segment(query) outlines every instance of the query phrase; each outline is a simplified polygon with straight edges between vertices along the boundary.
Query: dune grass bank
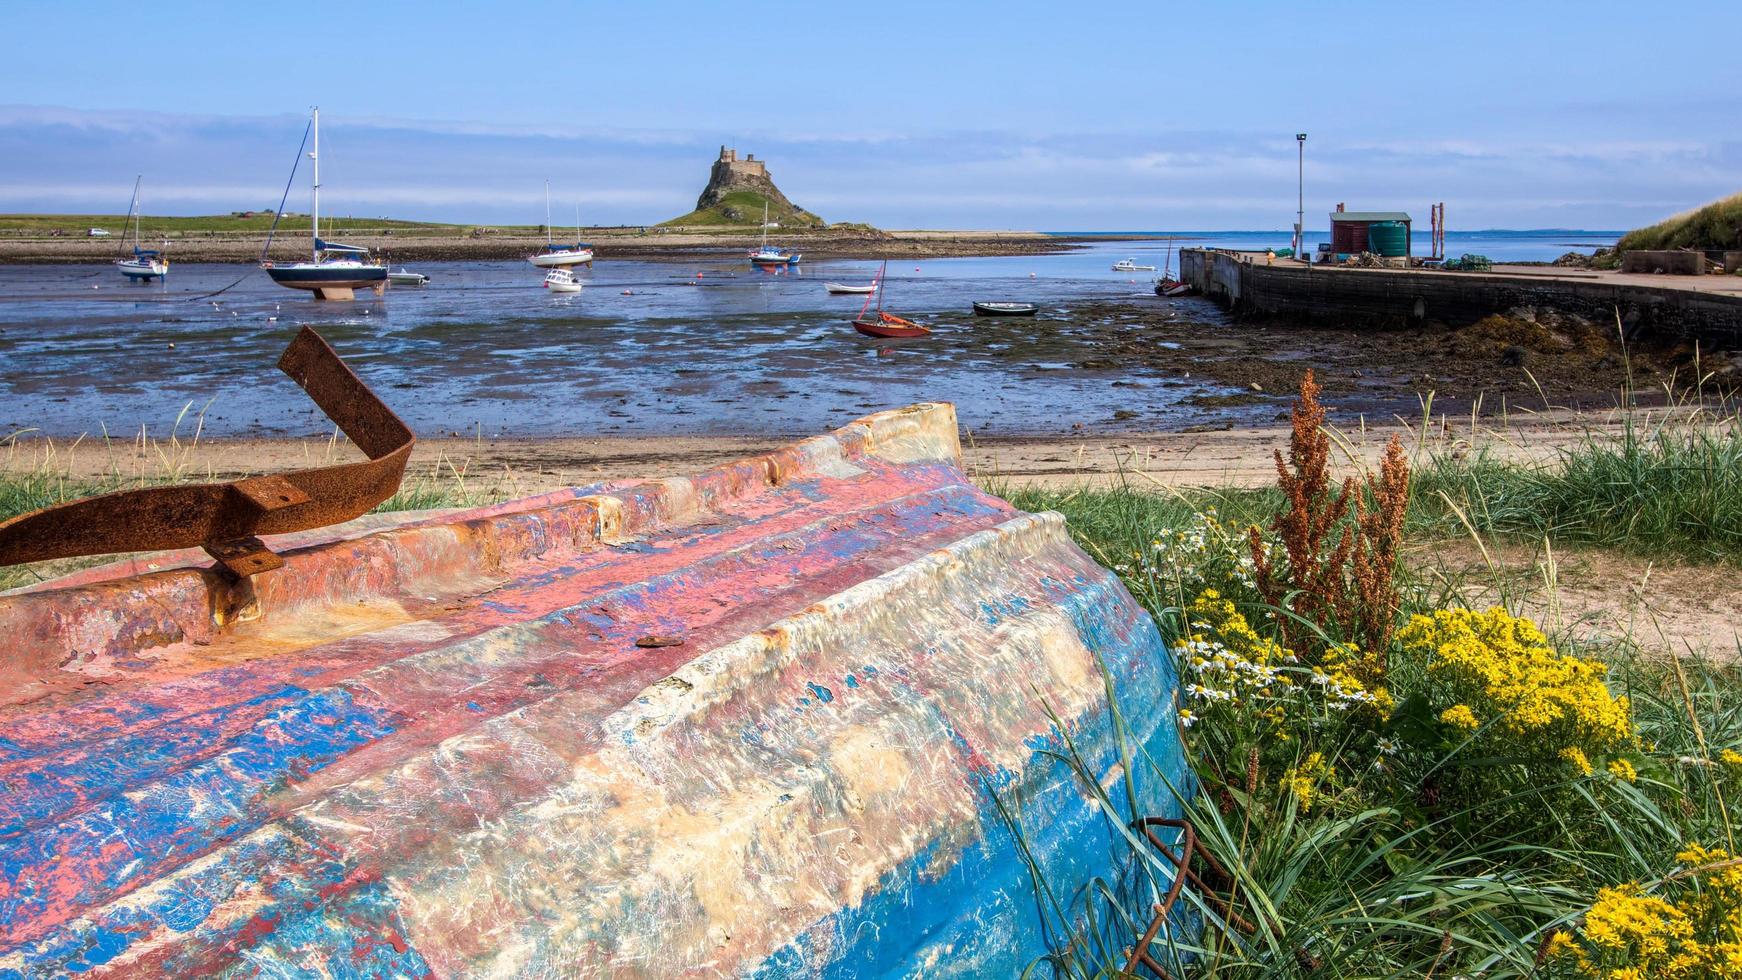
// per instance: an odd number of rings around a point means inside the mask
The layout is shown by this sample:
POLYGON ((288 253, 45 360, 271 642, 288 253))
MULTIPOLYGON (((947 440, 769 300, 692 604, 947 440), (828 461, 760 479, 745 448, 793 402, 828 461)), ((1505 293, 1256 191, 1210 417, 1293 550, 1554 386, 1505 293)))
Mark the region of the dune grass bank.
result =
POLYGON ((1629 232, 1617 244, 1616 251, 1639 249, 1650 250, 1687 248, 1704 249, 1742 249, 1742 193, 1738 193, 1703 206, 1671 217, 1655 224, 1629 232))

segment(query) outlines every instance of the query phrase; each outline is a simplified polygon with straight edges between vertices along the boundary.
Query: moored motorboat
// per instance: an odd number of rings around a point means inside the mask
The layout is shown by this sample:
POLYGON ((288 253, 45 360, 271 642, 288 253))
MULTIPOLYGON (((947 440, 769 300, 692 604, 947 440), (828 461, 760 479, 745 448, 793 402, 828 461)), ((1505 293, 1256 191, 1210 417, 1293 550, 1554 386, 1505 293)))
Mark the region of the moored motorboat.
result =
POLYGON ((357 288, 372 288, 379 294, 387 286, 388 267, 372 260, 366 247, 322 241, 319 228, 319 109, 312 109, 311 130, 313 135, 311 229, 313 246, 311 261, 282 265, 267 261, 261 263, 274 282, 284 287, 309 290, 319 299, 352 299, 357 288))
POLYGON ((825 290, 831 294, 852 294, 861 295, 873 293, 876 288, 875 284, 861 286, 829 282, 825 282, 825 290))
POLYGON ((395 285, 421 286, 429 284, 430 277, 424 274, 410 271, 403 267, 399 270, 388 274, 388 280, 395 285))
POLYGON ((129 219, 133 232, 133 254, 131 258, 119 260, 115 263, 119 271, 130 280, 149 282, 156 278, 167 277, 168 262, 160 250, 144 250, 140 246, 139 209, 139 194, 142 175, 137 179, 129 211, 129 219))
POLYGON ((974 314, 984 316, 1034 316, 1038 310, 1037 305, 1031 303, 1009 302, 994 302, 974 301, 973 306, 974 314))
POLYGON ((1124 258, 1113 264, 1112 271, 1121 272, 1156 272, 1156 266, 1138 264, 1134 258, 1124 258))
POLYGON ((543 282, 543 287, 553 292, 564 293, 577 293, 582 291, 584 285, 575 279, 572 272, 566 268, 554 268, 548 272, 543 282))

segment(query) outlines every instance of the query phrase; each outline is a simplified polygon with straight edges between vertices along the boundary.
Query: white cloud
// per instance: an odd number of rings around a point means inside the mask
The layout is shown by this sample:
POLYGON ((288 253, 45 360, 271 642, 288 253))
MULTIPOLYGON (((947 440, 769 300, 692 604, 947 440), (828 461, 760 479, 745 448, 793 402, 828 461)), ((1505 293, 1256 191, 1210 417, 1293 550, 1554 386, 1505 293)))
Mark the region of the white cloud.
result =
MULTIPOLYGON (((1029 133, 970 130, 907 133, 847 125, 839 133, 769 130, 738 137, 738 148, 769 160, 777 180, 793 199, 833 220, 865 220, 891 227, 1019 227, 1282 228, 1294 219, 1296 169, 1295 142, 1285 134, 1220 131, 1029 133)), ((578 197, 590 222, 639 224, 662 220, 692 207, 720 139, 712 134, 678 130, 430 120, 324 114, 323 178, 339 212, 478 222, 535 221, 541 216, 545 178, 566 209, 578 197)), ((1420 209, 1444 199, 1463 227, 1619 226, 1731 192, 1742 157, 1742 143, 1612 135, 1600 140, 1575 140, 1552 133, 1509 140, 1486 134, 1384 140, 1364 131, 1359 139, 1309 138, 1307 148, 1308 211, 1320 215, 1341 200, 1353 206, 1420 209)), ((135 173, 146 172, 147 207, 188 212, 265 206, 277 201, 302 120, 294 115, 238 117, 0 105, 0 152, 10 163, 0 187, 0 211, 116 211, 135 173)), ((307 199, 301 178, 290 194, 293 207, 307 199)))

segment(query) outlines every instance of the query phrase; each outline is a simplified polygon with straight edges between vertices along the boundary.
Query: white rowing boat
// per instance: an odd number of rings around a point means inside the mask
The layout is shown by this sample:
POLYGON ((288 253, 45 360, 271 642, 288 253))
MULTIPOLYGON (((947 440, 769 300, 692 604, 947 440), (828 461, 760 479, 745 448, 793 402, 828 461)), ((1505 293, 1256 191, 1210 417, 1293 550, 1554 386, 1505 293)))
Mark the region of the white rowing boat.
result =
POLYGON ((829 294, 870 294, 876 289, 875 284, 862 286, 843 284, 831 282, 825 282, 825 289, 829 294))

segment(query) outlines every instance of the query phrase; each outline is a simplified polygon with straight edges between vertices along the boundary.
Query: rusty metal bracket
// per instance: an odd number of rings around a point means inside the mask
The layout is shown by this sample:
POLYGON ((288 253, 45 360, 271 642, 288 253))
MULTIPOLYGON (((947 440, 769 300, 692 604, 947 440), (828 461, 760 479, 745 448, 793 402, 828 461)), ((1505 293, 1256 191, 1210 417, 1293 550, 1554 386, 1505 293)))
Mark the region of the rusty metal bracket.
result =
POLYGON ((258 536, 319 528, 363 515, 397 491, 416 440, 411 430, 371 391, 316 332, 304 326, 277 363, 370 459, 360 462, 253 477, 225 483, 177 485, 128 490, 52 506, 0 522, 0 565, 91 555, 201 547, 232 573, 244 578, 285 564, 258 536))
POLYGON ((1234 911, 1231 900, 1225 899, 1193 870, 1194 859, 1201 861, 1212 876, 1231 883, 1233 879, 1210 852, 1197 846, 1197 835, 1194 827, 1188 820, 1148 817, 1134 821, 1132 827, 1141 830, 1151 845, 1176 868, 1172 884, 1161 902, 1155 905, 1147 930, 1128 951, 1123 973, 1135 975, 1139 965, 1147 967, 1163 980, 1170 980, 1170 975, 1150 953, 1151 946, 1170 917, 1185 885, 1189 882, 1197 891, 1200 897, 1214 907, 1223 919, 1249 935, 1256 930, 1255 926, 1234 911), (1179 831, 1179 853, 1159 838, 1156 831, 1159 826, 1179 831))

